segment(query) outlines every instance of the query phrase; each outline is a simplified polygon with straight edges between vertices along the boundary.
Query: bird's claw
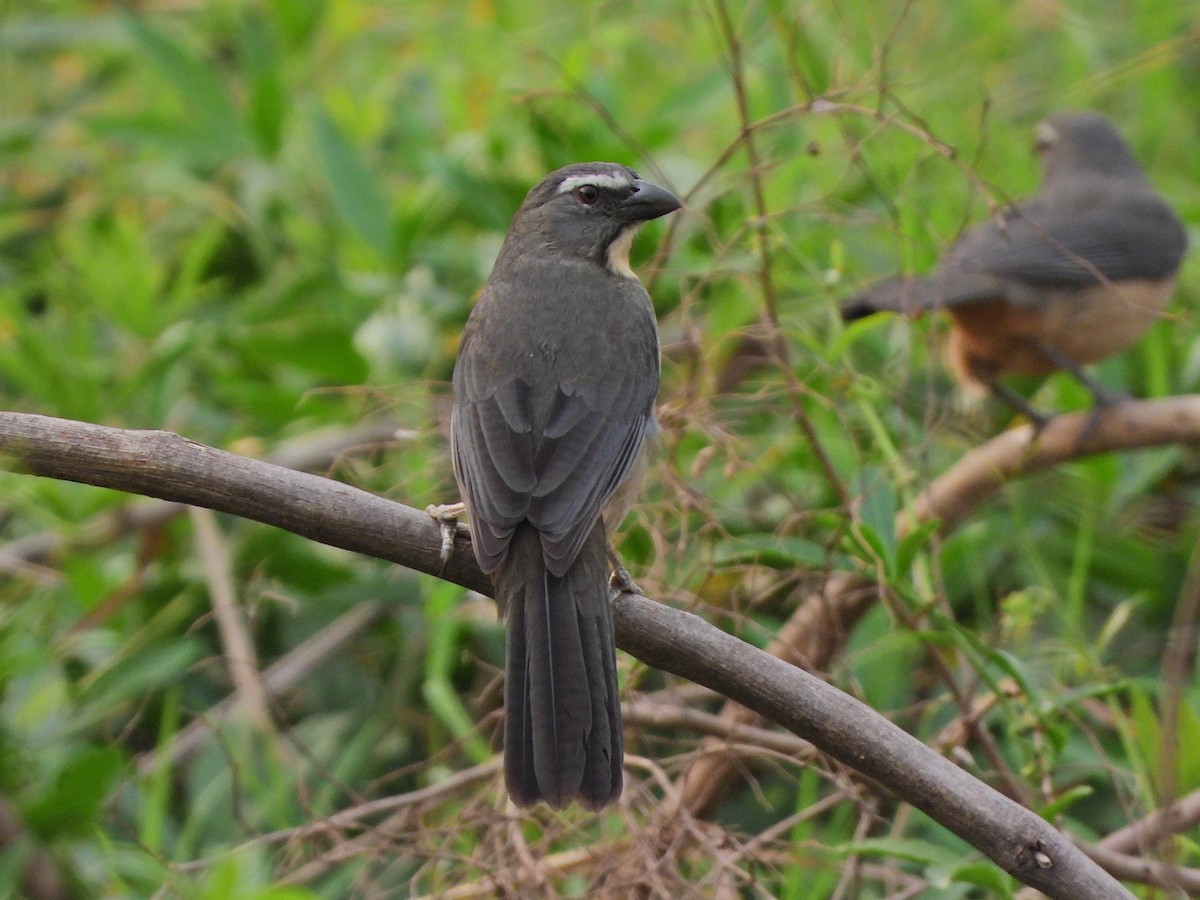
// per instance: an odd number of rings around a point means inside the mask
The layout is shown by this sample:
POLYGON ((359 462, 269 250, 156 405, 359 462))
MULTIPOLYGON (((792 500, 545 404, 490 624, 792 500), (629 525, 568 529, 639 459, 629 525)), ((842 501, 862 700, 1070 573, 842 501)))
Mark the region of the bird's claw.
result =
POLYGON ((626 592, 634 594, 643 595, 643 592, 639 585, 635 582, 623 565, 617 564, 610 576, 609 583, 610 588, 618 592, 626 592))
POLYGON ((425 512, 439 524, 441 533, 440 558, 441 564, 439 575, 443 572, 453 554, 456 539, 460 533, 469 533, 469 529, 458 521, 466 511, 465 503, 460 502, 450 504, 432 504, 426 507, 425 512))
POLYGON ((622 564, 612 545, 608 544, 605 549, 608 560, 613 567, 609 581, 609 587, 619 593, 623 592, 644 595, 643 591, 633 580, 629 573, 622 564))

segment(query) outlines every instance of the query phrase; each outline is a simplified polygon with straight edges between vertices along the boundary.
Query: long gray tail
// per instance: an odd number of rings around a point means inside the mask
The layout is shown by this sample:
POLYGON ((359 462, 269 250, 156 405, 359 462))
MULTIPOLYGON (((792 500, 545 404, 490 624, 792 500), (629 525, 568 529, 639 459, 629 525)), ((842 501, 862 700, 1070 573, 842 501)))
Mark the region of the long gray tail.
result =
POLYGON ((604 528, 598 523, 568 571, 559 578, 545 568, 537 530, 525 522, 515 531, 504 562, 494 574, 494 584, 507 624, 504 757, 507 792, 518 806, 527 806, 541 800, 558 809, 575 800, 594 811, 613 802, 621 793, 623 748, 604 528))

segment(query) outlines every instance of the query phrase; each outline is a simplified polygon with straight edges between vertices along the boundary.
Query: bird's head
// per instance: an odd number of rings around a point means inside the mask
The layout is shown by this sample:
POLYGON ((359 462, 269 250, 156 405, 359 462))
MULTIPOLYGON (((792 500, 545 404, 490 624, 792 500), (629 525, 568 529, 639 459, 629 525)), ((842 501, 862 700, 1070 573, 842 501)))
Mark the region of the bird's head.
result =
POLYGON ((667 190, 642 180, 632 168, 613 163, 591 162, 570 165, 553 172, 529 192, 515 217, 506 242, 515 249, 540 251, 546 248, 567 256, 592 260, 619 275, 634 277, 629 265, 629 250, 634 234, 643 222, 665 215, 680 208, 680 201, 667 190))
POLYGON ((1045 182, 1049 183, 1065 175, 1093 173, 1122 177, 1144 178, 1143 172, 1126 143, 1111 121, 1100 113, 1086 112, 1060 112, 1039 123, 1035 129, 1035 149, 1043 161, 1045 182))

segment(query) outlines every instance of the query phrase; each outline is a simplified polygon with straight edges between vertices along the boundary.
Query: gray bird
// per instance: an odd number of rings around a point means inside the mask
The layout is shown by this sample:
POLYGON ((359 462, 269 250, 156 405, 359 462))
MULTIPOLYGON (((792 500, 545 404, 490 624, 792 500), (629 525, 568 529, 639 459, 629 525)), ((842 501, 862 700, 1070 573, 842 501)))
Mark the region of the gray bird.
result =
POLYGON ((630 244, 640 224, 679 209, 679 200, 623 165, 595 162, 571 165, 554 172, 529 192, 515 217, 482 294, 468 319, 455 369, 451 443, 454 472, 468 513, 474 551, 480 567, 492 576, 498 607, 507 624, 504 757, 507 791, 520 807, 543 801, 559 809, 575 800, 593 810, 615 801, 621 793, 623 746, 609 588, 608 536, 624 516, 643 471, 642 453, 656 427, 653 408, 659 382, 659 338, 651 300, 629 265, 630 244))
POLYGON ((1112 122, 1095 112, 1067 112, 1050 117, 1036 128, 1036 147, 1045 164, 1041 191, 1007 208, 1001 216, 966 232, 949 250, 929 277, 897 277, 874 285, 841 305, 842 315, 847 321, 885 310, 917 314, 945 308, 954 319, 947 349, 951 370, 961 382, 983 386, 1041 423, 1046 419, 998 379, 1005 374, 1044 375, 1059 369, 1072 372, 1102 405, 1114 399, 1080 367, 1113 354, 1134 343, 1159 316, 1171 296, 1188 241, 1178 217, 1154 189, 1112 122))

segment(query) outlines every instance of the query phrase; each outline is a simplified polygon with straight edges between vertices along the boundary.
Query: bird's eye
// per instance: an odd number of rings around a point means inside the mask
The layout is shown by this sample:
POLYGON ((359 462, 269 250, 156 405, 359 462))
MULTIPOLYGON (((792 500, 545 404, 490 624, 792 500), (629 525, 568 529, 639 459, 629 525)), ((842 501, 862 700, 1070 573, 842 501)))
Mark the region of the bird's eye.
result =
POLYGON ((584 184, 577 189, 576 194, 579 200, 586 205, 592 205, 598 201, 600 194, 599 189, 592 185, 584 184))

